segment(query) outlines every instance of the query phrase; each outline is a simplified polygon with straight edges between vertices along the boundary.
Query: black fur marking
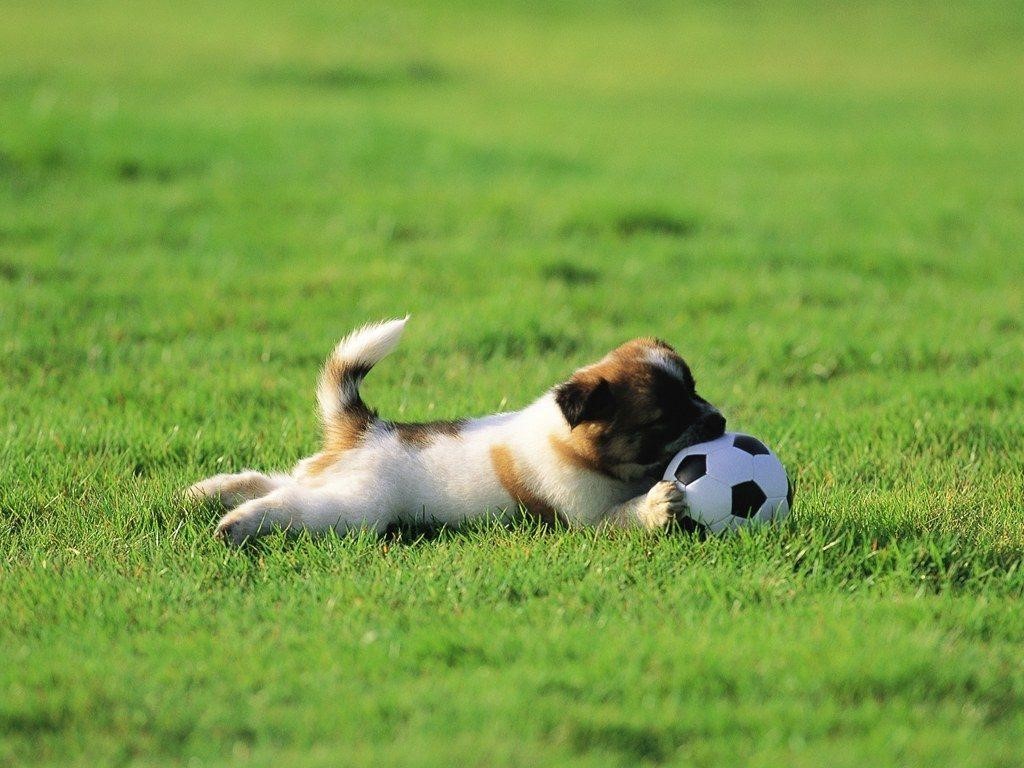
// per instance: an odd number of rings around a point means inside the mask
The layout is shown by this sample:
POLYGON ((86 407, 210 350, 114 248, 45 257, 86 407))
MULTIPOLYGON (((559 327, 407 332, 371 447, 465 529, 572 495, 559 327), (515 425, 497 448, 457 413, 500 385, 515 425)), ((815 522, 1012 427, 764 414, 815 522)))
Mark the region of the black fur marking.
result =
POLYGON ((702 415, 693 399, 694 395, 692 384, 685 379, 681 381, 671 374, 659 367, 654 367, 651 388, 654 403, 661 411, 660 427, 665 431, 662 435, 669 442, 696 422, 702 415))
POLYGON ((422 447, 432 442, 439 436, 455 436, 459 435, 466 421, 459 418, 459 420, 446 420, 422 423, 406 423, 386 422, 387 429, 394 431, 403 442, 422 447))
POLYGON ((570 427, 574 428, 584 422, 608 419, 613 415, 615 408, 615 399, 608 381, 602 377, 596 384, 590 385, 581 381, 572 380, 561 385, 556 389, 555 399, 570 427))
POLYGON ((347 367, 346 376, 360 382, 367 376, 372 367, 371 365, 364 363, 353 363, 347 367))

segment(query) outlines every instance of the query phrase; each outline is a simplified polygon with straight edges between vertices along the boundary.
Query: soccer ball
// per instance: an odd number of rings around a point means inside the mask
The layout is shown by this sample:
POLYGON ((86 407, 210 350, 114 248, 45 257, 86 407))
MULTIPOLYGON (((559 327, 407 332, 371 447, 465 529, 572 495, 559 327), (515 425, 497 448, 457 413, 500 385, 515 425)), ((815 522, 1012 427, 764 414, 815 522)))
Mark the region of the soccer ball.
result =
POLYGON ((792 487, 782 462, 761 441, 749 435, 737 433, 727 433, 720 438, 688 447, 677 454, 669 464, 664 479, 676 483, 684 491, 688 507, 687 517, 699 526, 716 533, 783 519, 789 514, 792 504, 792 487))

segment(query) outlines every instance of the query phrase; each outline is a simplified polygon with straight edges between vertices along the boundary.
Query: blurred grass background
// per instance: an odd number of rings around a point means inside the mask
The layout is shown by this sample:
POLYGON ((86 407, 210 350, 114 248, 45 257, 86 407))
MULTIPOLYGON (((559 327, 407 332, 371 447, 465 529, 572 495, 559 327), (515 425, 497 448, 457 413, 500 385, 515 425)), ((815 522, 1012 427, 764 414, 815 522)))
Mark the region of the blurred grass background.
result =
POLYGON ((8 764, 441 764, 880 764, 1012 765, 1019 756, 1024 683, 1019 672, 1024 430, 1024 290, 1024 6, 1020 2, 392 4, 5 2, 0 11, 0 636, 9 661, 0 668, 0 759, 8 764), (182 508, 173 493, 204 474, 250 466, 284 468, 317 446, 312 387, 322 356, 354 324, 412 312, 403 347, 367 381, 366 398, 392 418, 439 418, 517 407, 629 336, 655 333, 675 343, 734 427, 765 436, 798 477, 797 511, 785 529, 719 541, 485 530, 418 542, 270 542, 254 557, 227 552, 208 539, 213 520, 182 508))

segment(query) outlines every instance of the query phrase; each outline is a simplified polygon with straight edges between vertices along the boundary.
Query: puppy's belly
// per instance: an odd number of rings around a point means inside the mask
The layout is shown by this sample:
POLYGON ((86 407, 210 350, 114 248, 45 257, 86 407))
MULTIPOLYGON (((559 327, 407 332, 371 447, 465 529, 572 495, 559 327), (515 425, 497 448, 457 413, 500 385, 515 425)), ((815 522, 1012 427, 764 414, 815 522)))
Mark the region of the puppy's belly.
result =
POLYGON ((521 415, 517 412, 489 416, 467 422, 457 436, 439 436, 431 443, 410 454, 410 464, 417 469, 405 479, 405 497, 400 514, 427 518, 446 523, 457 523, 468 518, 518 510, 518 502, 510 494, 496 471, 493 454, 495 446, 507 444, 521 415))
POLYGON ((481 515, 515 511, 518 505, 503 487, 489 462, 485 463, 474 456, 460 456, 461 461, 436 461, 426 460, 414 463, 415 469, 402 477, 400 483, 401 491, 395 505, 395 511, 403 520, 429 520, 453 524, 481 515))

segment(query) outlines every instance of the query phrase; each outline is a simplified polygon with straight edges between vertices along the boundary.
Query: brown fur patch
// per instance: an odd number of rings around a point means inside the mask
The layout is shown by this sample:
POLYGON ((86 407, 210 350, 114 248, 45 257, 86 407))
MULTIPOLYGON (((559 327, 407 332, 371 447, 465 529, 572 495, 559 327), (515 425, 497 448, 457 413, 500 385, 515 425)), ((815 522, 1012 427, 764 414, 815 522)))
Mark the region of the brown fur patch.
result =
POLYGON ((505 445, 496 444, 491 447, 490 452, 492 464, 499 481, 508 494, 530 514, 551 526, 557 521, 565 522, 550 504, 532 491, 525 483, 516 466, 515 460, 510 449, 505 445))
POLYGON ((317 475, 327 470, 337 462, 340 456, 331 452, 326 451, 322 451, 311 456, 309 462, 305 467, 306 473, 310 475, 317 475))
POLYGON ((561 437, 557 435, 550 435, 549 441, 554 451, 562 460, 571 465, 584 469, 601 472, 600 457, 594 449, 594 443, 591 436, 587 435, 587 425, 581 425, 571 432, 568 438, 561 437))
POLYGON ((248 473, 233 479, 231 483, 225 485, 220 492, 221 497, 234 495, 243 500, 258 498, 266 495, 276 488, 275 484, 262 474, 256 473, 248 473))
POLYGON ((325 425, 324 448, 314 456, 306 468, 307 472, 313 475, 322 473, 334 465, 344 453, 359 445, 374 419, 373 413, 364 407, 351 409, 342 416, 325 425))
POLYGON ((465 422, 461 420, 454 420, 450 421, 439 421, 423 423, 394 423, 390 425, 396 432, 400 440, 407 444, 422 448, 433 442, 440 436, 449 436, 454 437, 459 435, 465 422))

